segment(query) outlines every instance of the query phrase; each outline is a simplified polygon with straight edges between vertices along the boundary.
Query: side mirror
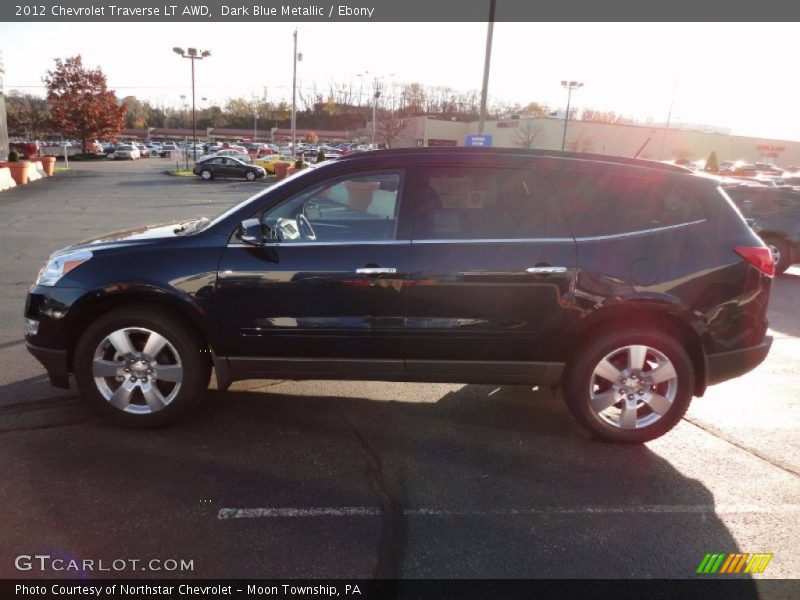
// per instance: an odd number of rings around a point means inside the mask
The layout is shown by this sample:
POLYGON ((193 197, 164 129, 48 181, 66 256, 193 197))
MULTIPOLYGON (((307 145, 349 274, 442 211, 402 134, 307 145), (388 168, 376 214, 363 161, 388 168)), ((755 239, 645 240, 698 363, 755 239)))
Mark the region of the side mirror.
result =
POLYGON ((264 240, 260 220, 256 218, 243 220, 240 225, 239 234, 240 240, 245 244, 257 247, 264 247, 264 240))

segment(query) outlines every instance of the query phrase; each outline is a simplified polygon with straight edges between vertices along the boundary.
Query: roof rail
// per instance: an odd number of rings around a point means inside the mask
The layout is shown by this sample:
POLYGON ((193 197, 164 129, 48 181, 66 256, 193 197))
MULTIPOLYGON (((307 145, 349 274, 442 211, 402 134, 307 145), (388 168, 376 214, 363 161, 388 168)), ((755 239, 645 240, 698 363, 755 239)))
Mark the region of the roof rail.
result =
POLYGON ((537 149, 525 149, 494 147, 487 148, 473 147, 427 147, 423 148, 405 148, 363 151, 351 153, 343 156, 338 160, 370 156, 388 156, 412 154, 478 154, 511 155, 538 157, 547 157, 588 160, 617 164, 623 164, 683 173, 693 173, 690 169, 677 165, 650 160, 618 156, 579 152, 537 149))

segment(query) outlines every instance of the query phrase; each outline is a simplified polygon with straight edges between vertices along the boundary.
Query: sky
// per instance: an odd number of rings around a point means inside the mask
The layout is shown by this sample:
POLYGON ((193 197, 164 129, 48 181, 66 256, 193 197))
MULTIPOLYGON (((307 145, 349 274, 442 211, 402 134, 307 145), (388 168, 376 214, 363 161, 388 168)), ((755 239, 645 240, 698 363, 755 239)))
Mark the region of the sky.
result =
MULTIPOLYGON (((564 79, 582 81, 585 86, 572 94, 573 107, 609 110, 642 121, 665 122, 672 102, 672 121, 730 128, 733 134, 800 141, 800 71, 795 67, 800 53, 800 23, 504 23, 495 24, 489 87, 490 101, 526 104, 533 101, 564 109, 567 93, 559 84, 564 79)), ((85 66, 100 66, 119 96, 133 95, 163 105, 180 106, 182 94, 191 97, 189 63, 172 52, 174 46, 208 49, 212 56, 196 65, 198 106, 222 102, 230 96, 265 97, 270 100, 291 99, 293 23, 100 23, 68 24, 1 23, 0 34, 6 69, 4 88, 43 94, 41 78, 56 58, 82 54, 85 66)), ((298 49, 304 56, 298 67, 299 86, 326 90, 329 83, 352 81, 371 90, 373 76, 381 76, 384 84, 417 82, 462 90, 481 89, 487 24, 483 23, 298 23, 298 49)))

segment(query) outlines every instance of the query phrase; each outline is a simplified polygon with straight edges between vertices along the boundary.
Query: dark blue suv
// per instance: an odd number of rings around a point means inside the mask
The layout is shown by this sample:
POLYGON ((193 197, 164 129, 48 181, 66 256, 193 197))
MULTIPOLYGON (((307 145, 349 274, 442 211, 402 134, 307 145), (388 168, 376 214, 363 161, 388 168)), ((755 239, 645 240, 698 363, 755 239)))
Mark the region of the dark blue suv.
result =
POLYGON ((53 253, 28 295, 25 311, 28 349, 45 365, 53 385, 65 387, 72 374, 85 398, 112 421, 132 427, 162 426, 183 414, 203 397, 213 367, 220 390, 236 380, 252 378, 337 379, 515 384, 561 386, 568 408, 586 429, 603 440, 640 443, 663 434, 680 420, 693 396, 703 395, 706 386, 740 375, 760 364, 770 349, 766 313, 774 267, 771 255, 715 181, 672 166, 638 160, 585 154, 499 149, 433 148, 360 152, 296 174, 214 218, 115 232, 53 253))

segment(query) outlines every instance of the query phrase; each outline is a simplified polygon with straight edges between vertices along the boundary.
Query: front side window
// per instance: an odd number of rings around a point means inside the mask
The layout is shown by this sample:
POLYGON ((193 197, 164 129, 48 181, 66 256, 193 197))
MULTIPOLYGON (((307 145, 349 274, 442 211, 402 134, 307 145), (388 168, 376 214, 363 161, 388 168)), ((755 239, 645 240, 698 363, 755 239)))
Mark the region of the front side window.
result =
POLYGON ((569 226, 576 237, 604 236, 641 231, 694 222, 705 218, 705 213, 698 197, 692 192, 666 182, 612 175, 557 171, 551 173, 551 178, 564 210, 569 226))
POLYGON ((395 239, 398 218, 399 202, 403 178, 401 172, 380 172, 343 177, 317 184, 285 200, 275 207, 264 212, 261 218, 267 238, 287 243, 298 242, 321 242, 386 241, 395 239))
POLYGON ((552 238, 566 235, 558 215, 558 211, 547 178, 542 172, 522 169, 443 167, 429 169, 425 177, 421 200, 416 211, 413 232, 414 240, 488 240, 501 239, 552 238))

